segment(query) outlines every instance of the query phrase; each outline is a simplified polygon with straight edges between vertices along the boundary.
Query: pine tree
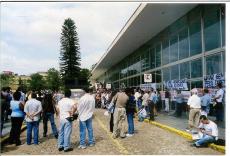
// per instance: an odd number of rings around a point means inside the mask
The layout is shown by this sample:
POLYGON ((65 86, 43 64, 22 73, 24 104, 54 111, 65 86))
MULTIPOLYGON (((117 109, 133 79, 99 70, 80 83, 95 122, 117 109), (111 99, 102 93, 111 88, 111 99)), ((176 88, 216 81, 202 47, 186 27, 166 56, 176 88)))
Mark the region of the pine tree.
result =
POLYGON ((75 23, 72 19, 68 18, 67 20, 66 18, 62 27, 62 31, 60 40, 61 44, 60 55, 60 71, 62 76, 63 82, 64 80, 65 85, 70 85, 67 83, 75 81, 78 79, 80 71, 80 48, 78 35, 76 29, 75 23))

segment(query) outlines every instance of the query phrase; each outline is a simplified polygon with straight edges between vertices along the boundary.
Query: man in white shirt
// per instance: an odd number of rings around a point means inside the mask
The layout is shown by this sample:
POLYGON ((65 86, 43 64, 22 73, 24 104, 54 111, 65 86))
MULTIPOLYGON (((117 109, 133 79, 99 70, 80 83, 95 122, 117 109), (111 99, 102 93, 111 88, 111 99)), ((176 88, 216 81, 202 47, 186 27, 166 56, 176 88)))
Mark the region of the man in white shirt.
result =
POLYGON ((141 107, 141 100, 139 99, 141 96, 140 89, 136 89, 135 91, 134 98, 135 96, 136 107, 139 111, 141 107))
POLYGON ((198 92, 196 88, 192 89, 191 92, 192 96, 189 97, 188 101, 187 105, 188 103, 189 111, 189 128, 185 129, 188 131, 189 131, 194 127, 198 127, 200 114, 201 106, 201 99, 197 96, 198 92))
POLYGON ((37 145, 38 145, 39 128, 39 124, 40 114, 42 110, 42 106, 40 101, 36 100, 37 95, 33 92, 31 95, 31 99, 27 101, 24 108, 24 112, 26 113, 27 131, 27 145, 31 145, 32 133, 32 129, 34 133, 34 144, 37 145))
POLYGON ((86 128, 88 131, 88 138, 89 146, 91 147, 95 145, 95 142, 93 134, 92 120, 93 114, 95 107, 95 100, 92 94, 92 89, 87 89, 89 88, 85 89, 84 89, 86 93, 80 98, 78 106, 79 119, 80 133, 80 144, 78 148, 85 149, 86 147, 86 142, 85 144, 86 137, 85 139, 86 132, 86 128))
POLYGON ((192 146, 199 147, 207 146, 208 143, 212 143, 216 140, 218 139, 218 129, 216 124, 212 121, 208 119, 205 115, 201 115, 200 118, 201 125, 200 123, 199 127, 199 131, 203 134, 202 138, 195 142, 192 146))
POLYGON ((70 100, 71 92, 68 88, 65 92, 65 97, 61 99, 58 103, 57 108, 57 113, 59 116, 60 121, 59 128, 58 145, 58 150, 60 151, 64 150, 64 152, 72 151, 74 149, 70 147, 70 138, 72 131, 72 121, 68 120, 73 114, 76 110, 76 107, 74 102, 71 98, 70 100))
POLYGON ((142 106, 144 106, 146 110, 147 114, 149 114, 149 107, 148 106, 149 98, 150 94, 149 96, 149 91, 146 89, 144 94, 142 98, 142 106))
POLYGON ((223 121, 224 112, 223 105, 224 90, 222 89, 222 85, 223 84, 219 83, 217 85, 218 90, 216 94, 214 99, 216 102, 215 111, 216 109, 216 120, 217 122, 222 121, 223 121))

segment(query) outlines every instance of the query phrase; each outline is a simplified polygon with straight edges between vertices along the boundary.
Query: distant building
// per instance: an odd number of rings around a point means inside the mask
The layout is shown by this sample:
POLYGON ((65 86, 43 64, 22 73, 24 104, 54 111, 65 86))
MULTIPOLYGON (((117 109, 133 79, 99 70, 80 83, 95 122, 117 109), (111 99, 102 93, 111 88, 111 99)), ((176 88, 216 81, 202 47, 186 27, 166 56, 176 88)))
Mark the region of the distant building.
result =
POLYGON ((2 73, 6 75, 14 75, 14 72, 10 71, 3 71, 2 73))

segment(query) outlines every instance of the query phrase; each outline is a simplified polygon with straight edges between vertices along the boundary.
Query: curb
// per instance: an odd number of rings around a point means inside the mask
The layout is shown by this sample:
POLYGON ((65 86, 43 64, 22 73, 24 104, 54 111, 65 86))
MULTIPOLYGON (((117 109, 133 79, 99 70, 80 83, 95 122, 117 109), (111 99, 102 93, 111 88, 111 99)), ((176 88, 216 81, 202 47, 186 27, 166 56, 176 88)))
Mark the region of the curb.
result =
MULTIPOLYGON (((191 134, 177 129, 160 123, 158 122, 148 120, 150 119, 145 119, 144 121, 151 124, 161 128, 177 134, 189 140, 192 140, 192 136, 191 134)), ((210 146, 209 147, 213 149, 222 153, 225 153, 225 146, 216 145, 213 143, 208 145, 210 146)))
MULTIPOLYGON (((0 144, 2 145, 9 139, 10 135, 9 133, 2 138, 1 139, 0 144)), ((27 127, 26 125, 22 125, 21 130, 22 133, 27 127)))

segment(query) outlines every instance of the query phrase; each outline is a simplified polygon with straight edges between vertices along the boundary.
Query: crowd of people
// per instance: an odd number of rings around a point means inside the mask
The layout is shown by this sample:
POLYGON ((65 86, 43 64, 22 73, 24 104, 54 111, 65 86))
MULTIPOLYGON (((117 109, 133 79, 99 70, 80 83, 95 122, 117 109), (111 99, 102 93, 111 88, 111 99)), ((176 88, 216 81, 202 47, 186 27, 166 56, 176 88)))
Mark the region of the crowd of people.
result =
MULTIPOLYGON (((43 91, 45 92, 37 92, 31 91, 27 93, 23 93, 20 87, 13 93, 11 91, 9 87, 1 89, 1 133, 6 115, 4 114, 10 114, 12 126, 10 133, 9 144, 21 145, 20 136, 20 131, 24 120, 27 125, 27 136, 26 141, 27 145, 31 145, 33 137, 33 145, 39 145, 39 124, 42 118, 43 124, 43 137, 47 137, 47 125, 49 120, 50 122, 53 136, 57 139, 58 149, 60 151, 68 152, 73 150, 70 143, 73 121, 78 118, 79 124, 80 144, 78 148, 84 149, 88 146, 91 147, 95 145, 92 122, 95 107, 100 108, 107 109, 110 115, 109 127, 114 138, 121 137, 119 138, 132 137, 135 131, 134 122, 135 115, 137 113, 138 121, 142 121, 146 118, 153 121, 158 114, 159 109, 162 103, 160 92, 159 90, 149 89, 142 90, 139 88, 127 88, 116 91, 101 89, 94 92, 92 89, 84 88, 85 93, 77 102, 71 98, 71 91, 67 88, 62 95, 60 92, 43 91), (54 114, 57 114, 59 121, 59 128, 56 126, 54 114), (86 144, 86 131, 88 131, 88 144, 86 144), (128 125, 128 129, 126 129, 126 125, 128 125)), ((187 103, 189 110, 189 120, 187 130, 191 132, 195 129, 205 134, 205 135, 192 145, 198 147, 206 143, 213 142, 218 136, 218 132, 217 125, 207 118, 210 108, 211 97, 209 95, 207 89, 204 89, 204 95, 199 98, 197 89, 192 89, 187 103)), ((221 84, 218 84, 218 90, 214 99, 216 102, 216 119, 219 121, 223 120, 223 100, 224 92, 221 84)), ((174 101, 176 103, 174 116, 181 116, 182 110, 183 97, 180 90, 178 90, 174 101)), ((168 114, 170 106, 169 102, 171 96, 169 90, 165 89, 164 110, 168 114)))

